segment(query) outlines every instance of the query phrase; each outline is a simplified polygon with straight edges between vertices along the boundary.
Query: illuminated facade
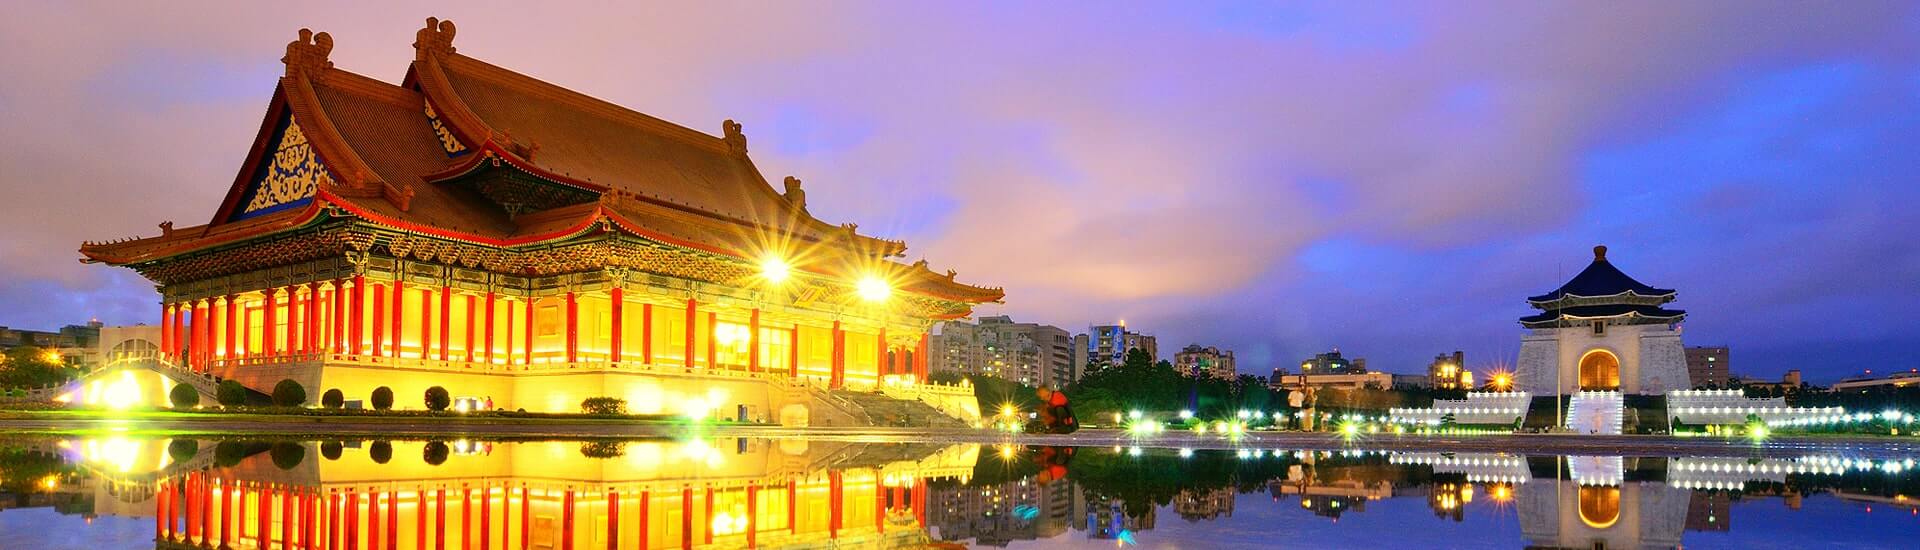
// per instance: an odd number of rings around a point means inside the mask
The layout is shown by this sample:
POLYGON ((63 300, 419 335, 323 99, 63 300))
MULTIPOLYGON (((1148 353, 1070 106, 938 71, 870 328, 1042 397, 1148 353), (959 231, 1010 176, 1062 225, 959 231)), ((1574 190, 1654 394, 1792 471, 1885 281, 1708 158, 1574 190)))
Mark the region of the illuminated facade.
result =
POLYGON ((1235 380, 1238 376, 1233 352, 1212 347, 1203 347, 1196 344, 1185 347, 1176 354, 1173 364, 1177 372, 1186 377, 1207 377, 1223 380, 1235 380))
POLYGON ((1585 270, 1551 293, 1527 299, 1540 313, 1519 319, 1529 333, 1523 336, 1515 382, 1518 388, 1538 396, 1574 394, 1583 391, 1655 395, 1691 387, 1679 327, 1686 312, 1661 308, 1675 299, 1676 291, 1646 286, 1623 273, 1606 259, 1606 246, 1594 248, 1594 260, 1585 270))
POLYGON ((921 262, 904 264, 905 243, 861 235, 854 224, 832 225, 811 216, 798 178, 775 190, 751 162, 740 125, 726 120, 717 138, 456 53, 452 22, 432 20, 416 34, 414 61, 398 86, 332 67, 330 35, 303 30, 283 57, 285 68, 249 155, 209 224, 180 228, 163 222, 161 236, 82 245, 84 260, 132 268, 156 283, 161 295, 161 353, 174 367, 235 380, 263 392, 284 378, 299 381, 311 397, 338 388, 351 400, 365 399, 376 387, 391 387, 401 408, 419 408, 417 396, 432 385, 509 410, 573 412, 586 396, 626 397, 635 413, 678 412, 682 403, 700 401, 728 416, 791 420, 801 387, 871 390, 925 380, 925 332, 934 321, 965 317, 976 304, 1001 300, 1002 290, 961 284, 921 262))

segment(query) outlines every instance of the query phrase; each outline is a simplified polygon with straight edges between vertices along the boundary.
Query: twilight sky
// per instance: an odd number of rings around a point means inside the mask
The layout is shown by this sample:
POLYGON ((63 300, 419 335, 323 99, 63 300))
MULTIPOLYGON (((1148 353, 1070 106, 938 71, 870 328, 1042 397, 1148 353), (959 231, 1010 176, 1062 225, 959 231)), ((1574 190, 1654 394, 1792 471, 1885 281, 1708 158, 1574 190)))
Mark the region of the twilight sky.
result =
POLYGON ((962 281, 1007 287, 1007 304, 979 310, 1081 330, 1120 319, 1159 338, 1164 354, 1192 342, 1232 348, 1251 375, 1336 346, 1380 369, 1413 373, 1435 354, 1462 348, 1473 365, 1515 360, 1525 297, 1551 290, 1588 263, 1592 244, 1608 244, 1614 264, 1650 285, 1677 288, 1689 345, 1732 344, 1734 371, 1768 378, 1797 367, 1819 382, 1861 371, 1920 368, 1920 4, 1859 2, 1505 2, 1269 4, 1040 3, 940 5, 924 2, 705 3, 707 8, 498 4, 333 6, 169 3, 16 3, 0 21, 0 326, 47 329, 96 317, 113 325, 157 320, 153 287, 131 271, 76 263, 79 241, 157 234, 157 222, 205 223, 236 173, 283 67, 278 60, 301 26, 333 34, 335 66, 397 83, 412 58, 412 34, 429 14, 457 21, 459 51, 715 135, 725 117, 743 121, 757 163, 773 182, 790 173, 805 179, 814 215, 910 243, 909 257, 960 271, 962 281))

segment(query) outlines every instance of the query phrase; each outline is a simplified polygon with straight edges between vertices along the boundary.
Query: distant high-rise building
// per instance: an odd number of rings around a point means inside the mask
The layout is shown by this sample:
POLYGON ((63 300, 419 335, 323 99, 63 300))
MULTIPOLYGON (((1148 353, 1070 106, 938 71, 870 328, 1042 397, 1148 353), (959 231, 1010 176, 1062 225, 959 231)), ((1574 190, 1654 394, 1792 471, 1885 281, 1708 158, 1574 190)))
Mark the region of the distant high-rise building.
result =
POLYGON ((1456 350, 1450 354, 1438 354, 1429 366, 1427 378, 1431 386, 1437 389, 1473 389, 1474 382, 1472 372, 1465 367, 1464 352, 1456 350))
POLYGON ((1685 349, 1685 356, 1690 385, 1695 388, 1725 386, 1732 383, 1728 364, 1730 351, 1728 346, 1690 346, 1685 349))
POLYGON ((981 317, 977 324, 960 321, 948 321, 939 325, 929 339, 929 368, 931 372, 948 372, 991 376, 1034 386, 1060 388, 1076 380, 1073 337, 1066 331, 1057 327, 1032 323, 1016 323, 1006 316, 981 317))
POLYGON ((1224 380, 1232 380, 1238 377, 1232 350, 1223 350, 1213 347, 1203 347, 1196 344, 1188 346, 1175 354, 1173 364, 1176 370, 1185 377, 1209 377, 1224 380))
POLYGON ((1134 349, 1140 349, 1146 352, 1154 361, 1158 361, 1157 343, 1154 336, 1129 331, 1125 325, 1108 325, 1106 326, 1092 326, 1086 336, 1085 348, 1088 355, 1086 363, 1091 364, 1115 365, 1123 363, 1127 352, 1134 349))
POLYGON ((1355 358, 1350 360, 1342 356, 1340 349, 1336 348, 1329 352, 1318 354, 1303 361, 1301 365, 1301 375, 1350 374, 1362 374, 1367 372, 1364 358, 1355 358))

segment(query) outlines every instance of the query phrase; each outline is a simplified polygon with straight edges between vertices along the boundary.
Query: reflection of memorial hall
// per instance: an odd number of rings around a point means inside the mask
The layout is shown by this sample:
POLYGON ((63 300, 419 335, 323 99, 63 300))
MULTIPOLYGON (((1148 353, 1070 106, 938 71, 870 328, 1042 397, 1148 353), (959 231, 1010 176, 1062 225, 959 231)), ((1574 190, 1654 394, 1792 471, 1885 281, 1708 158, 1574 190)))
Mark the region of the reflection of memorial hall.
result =
POLYGON ((249 457, 230 459, 236 448, 202 441, 194 458, 174 464, 164 441, 101 445, 68 444, 68 451, 112 485, 150 487, 132 507, 152 516, 159 548, 624 548, 767 548, 831 546, 914 547, 925 545, 930 479, 964 479, 974 471, 978 446, 909 445, 878 452, 853 444, 723 439, 686 442, 485 444, 454 441, 437 460, 426 442, 392 442, 388 458, 361 441, 346 449, 313 444, 245 444, 249 457), (231 466, 212 465, 222 460, 236 460, 231 466))

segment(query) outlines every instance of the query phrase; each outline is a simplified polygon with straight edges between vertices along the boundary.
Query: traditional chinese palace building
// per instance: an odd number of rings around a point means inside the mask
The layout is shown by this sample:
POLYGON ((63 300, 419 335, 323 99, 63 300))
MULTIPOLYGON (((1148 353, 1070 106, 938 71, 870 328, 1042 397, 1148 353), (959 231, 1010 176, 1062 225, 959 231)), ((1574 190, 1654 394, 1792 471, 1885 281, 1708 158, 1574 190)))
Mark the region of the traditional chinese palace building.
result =
POLYGON ((1522 389, 1536 395, 1562 395, 1584 390, 1622 392, 1629 394, 1659 395, 1689 387, 1684 351, 1678 326, 1686 312, 1661 308, 1676 298, 1675 290, 1650 287, 1628 276, 1608 261, 1605 246, 1596 246, 1592 264, 1556 290, 1527 300, 1540 313, 1519 319, 1530 333, 1523 337, 1516 379, 1522 389))
POLYGON ((534 411, 577 411, 582 398, 625 397, 635 412, 708 412, 804 422, 798 387, 874 390, 925 380, 926 332, 933 321, 966 317, 976 304, 1001 300, 1002 290, 963 284, 920 263, 904 264, 905 243, 860 234, 854 224, 834 225, 811 216, 800 180, 789 176, 777 191, 752 163, 740 125, 726 120, 718 138, 456 53, 453 22, 429 19, 414 43, 415 57, 399 86, 333 67, 330 35, 305 30, 286 48, 285 68, 251 148, 224 200, 206 224, 184 228, 164 222, 160 236, 82 245, 84 261, 129 267, 155 282, 162 297, 163 354, 180 367, 237 381, 265 393, 282 378, 299 381, 315 399, 330 388, 362 401, 380 386, 394 390, 398 408, 417 408, 424 389, 440 385, 468 403, 534 411))

